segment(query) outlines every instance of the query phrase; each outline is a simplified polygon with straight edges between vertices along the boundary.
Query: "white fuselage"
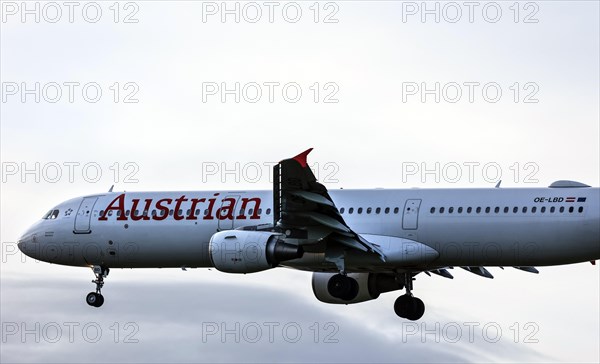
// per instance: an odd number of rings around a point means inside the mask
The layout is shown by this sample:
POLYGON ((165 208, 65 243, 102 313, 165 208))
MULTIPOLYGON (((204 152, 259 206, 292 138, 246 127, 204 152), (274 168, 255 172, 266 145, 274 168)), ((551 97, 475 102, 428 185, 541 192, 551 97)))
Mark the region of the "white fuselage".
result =
MULTIPOLYGON (((331 190, 330 195, 346 223, 358 234, 396 237, 416 241, 436 250, 440 255, 427 267, 466 266, 537 266, 565 264, 600 259, 600 189, 588 187, 568 188, 419 189, 385 190, 331 190)), ((77 198, 65 202, 52 209, 48 216, 31 227, 19 241, 19 247, 27 254, 37 259, 59 264, 82 266, 100 265, 113 268, 157 267, 212 267, 208 244, 214 232, 254 225, 273 223, 272 191, 184 191, 180 192, 113 192, 77 198)), ((285 262, 286 266, 307 270, 335 270, 335 266, 325 261, 322 252, 308 252, 303 258, 285 262)), ((350 271, 379 270, 384 271, 402 269, 382 262, 367 262, 347 256, 346 270, 350 271)))

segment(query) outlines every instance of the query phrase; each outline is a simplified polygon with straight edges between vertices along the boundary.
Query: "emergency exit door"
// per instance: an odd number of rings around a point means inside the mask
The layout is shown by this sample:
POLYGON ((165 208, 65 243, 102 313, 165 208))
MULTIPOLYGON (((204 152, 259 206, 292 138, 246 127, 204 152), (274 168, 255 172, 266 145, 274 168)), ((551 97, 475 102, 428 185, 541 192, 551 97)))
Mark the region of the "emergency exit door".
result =
POLYGON ((81 233, 85 234, 91 232, 90 227, 90 223, 93 209, 98 197, 87 197, 82 200, 75 219, 74 233, 81 233))
POLYGON ((403 221, 402 225, 404 230, 414 230, 418 229, 418 220, 419 210, 421 202, 421 199, 410 199, 405 202, 403 217, 403 221))

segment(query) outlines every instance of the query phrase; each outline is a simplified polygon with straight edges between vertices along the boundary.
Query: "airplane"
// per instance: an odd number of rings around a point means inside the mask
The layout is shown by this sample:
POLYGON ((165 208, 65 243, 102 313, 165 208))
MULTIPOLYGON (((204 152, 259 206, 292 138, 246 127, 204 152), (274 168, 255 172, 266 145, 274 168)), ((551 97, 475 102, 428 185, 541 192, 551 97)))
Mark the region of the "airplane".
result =
POLYGON ((419 320, 425 312, 424 302, 412 294, 415 277, 421 273, 453 279, 450 269, 460 267, 481 277, 494 278, 485 267, 513 267, 529 273, 539 273, 535 267, 597 261, 600 257, 600 190, 579 182, 563 180, 555 182, 546 188, 495 188, 329 190, 317 181, 306 161, 312 148, 274 165, 273 191, 112 192, 79 197, 57 204, 18 239, 18 248, 29 257, 50 263, 93 268, 95 289, 86 296, 86 303, 93 307, 101 307, 105 301, 101 291, 111 268, 215 268, 222 272, 243 274, 263 271, 279 266, 312 272, 312 287, 317 300, 333 304, 351 304, 375 299, 385 292, 406 290, 394 303, 394 311, 400 318, 419 320))

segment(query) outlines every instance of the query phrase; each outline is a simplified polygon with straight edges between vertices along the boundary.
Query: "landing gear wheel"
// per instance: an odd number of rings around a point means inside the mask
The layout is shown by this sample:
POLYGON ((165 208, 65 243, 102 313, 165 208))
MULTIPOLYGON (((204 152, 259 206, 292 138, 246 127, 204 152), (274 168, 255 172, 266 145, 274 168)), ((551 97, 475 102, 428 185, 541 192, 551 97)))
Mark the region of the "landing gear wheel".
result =
POLYGON ((104 304, 104 299, 102 295, 98 293, 94 292, 90 292, 86 297, 86 301, 90 306, 95 307, 100 307, 104 304))
POLYGON ((95 266, 92 267, 96 279, 91 282, 96 284, 96 291, 88 293, 86 297, 86 301, 90 306, 95 307, 101 307, 104 302, 104 298, 101 293, 101 290, 104 284, 104 278, 108 276, 109 271, 109 267, 95 266))
POLYGON ((354 299, 358 294, 359 288, 358 283, 355 279, 341 274, 337 274, 332 276, 328 282, 327 288, 329 293, 334 297, 347 301, 354 299))
POLYGON ((425 307, 423 301, 418 298, 406 294, 401 296, 395 301, 394 308, 395 313, 400 317, 408 319, 414 321, 420 319, 423 315, 425 311, 425 307))
POLYGON ((410 320, 415 321, 420 319, 424 314, 425 310, 425 306, 422 300, 416 297, 412 297, 413 301, 413 310, 408 318, 410 320))

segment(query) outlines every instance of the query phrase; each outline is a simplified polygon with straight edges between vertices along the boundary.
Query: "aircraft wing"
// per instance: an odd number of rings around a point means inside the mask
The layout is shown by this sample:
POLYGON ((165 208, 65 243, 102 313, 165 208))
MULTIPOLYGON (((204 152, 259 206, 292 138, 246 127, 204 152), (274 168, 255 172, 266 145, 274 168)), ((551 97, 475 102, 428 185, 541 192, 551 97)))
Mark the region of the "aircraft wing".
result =
POLYGON ((290 238, 297 238, 309 242, 337 243, 345 247, 375 254, 385 262, 385 255, 379 246, 368 241, 352 230, 344 220, 328 193, 327 188, 318 182, 307 163, 307 155, 313 150, 311 148, 292 158, 283 160, 274 166, 273 204, 274 208, 274 226, 282 231, 290 238))

